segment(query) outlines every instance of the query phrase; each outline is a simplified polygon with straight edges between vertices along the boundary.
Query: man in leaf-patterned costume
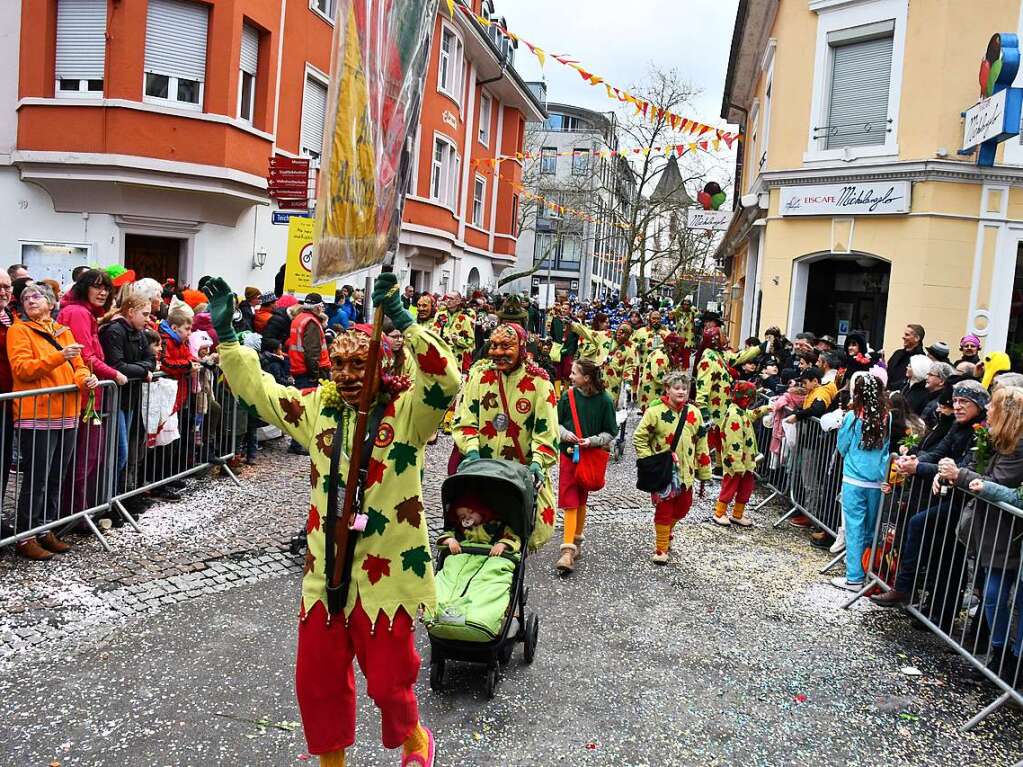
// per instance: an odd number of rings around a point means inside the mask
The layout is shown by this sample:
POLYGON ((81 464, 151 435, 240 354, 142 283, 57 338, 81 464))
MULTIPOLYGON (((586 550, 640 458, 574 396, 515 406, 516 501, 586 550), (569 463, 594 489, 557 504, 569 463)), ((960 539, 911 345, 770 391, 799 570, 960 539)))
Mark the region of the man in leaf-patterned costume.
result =
POLYGON ((343 488, 348 475, 349 455, 364 446, 352 446, 357 404, 366 380, 370 328, 364 325, 338 336, 330 350, 331 380, 306 393, 280 385, 261 369, 255 352, 238 344, 231 323, 234 295, 223 281, 215 278, 207 287, 214 326, 220 337, 221 365, 228 382, 239 399, 254 407, 262 419, 279 427, 309 450, 311 497, 307 526, 308 544, 302 588, 296 678, 296 689, 309 751, 321 756, 321 764, 344 765, 344 750, 355 741, 355 689, 352 662, 356 656, 368 681, 368 692, 382 712, 382 742, 387 749, 403 746, 406 761, 419 754, 423 764, 432 764, 433 737, 419 722, 414 686, 420 668, 413 637, 414 619, 420 607, 435 608, 436 598, 421 487, 424 449, 460 386, 458 367, 447 345, 425 325, 415 324, 400 299, 394 274, 378 276, 372 297, 405 337, 405 352, 416 360, 415 380, 382 376, 382 390, 370 421, 377 424, 367 436, 363 508, 365 529, 356 539, 348 598, 341 615, 328 616, 325 559, 328 485, 336 481, 343 488), (338 475, 331 477, 331 454, 341 449, 338 475))
POLYGON ((714 521, 720 525, 727 527, 733 523, 745 527, 752 526, 752 521, 743 513, 754 488, 756 467, 759 459, 754 424, 770 411, 770 404, 751 409, 757 394, 755 383, 738 380, 731 389, 731 402, 726 409, 721 429, 723 477, 719 497, 716 503, 714 521), (731 521, 728 515, 728 507, 734 498, 734 505, 731 521))
POLYGON ((641 376, 640 387, 640 413, 644 412, 647 406, 662 395, 664 388, 664 377, 671 371, 683 370, 682 359, 685 350, 681 338, 674 334, 667 334, 660 345, 650 353, 647 363, 641 376))
POLYGON ((632 326, 627 323, 622 323, 616 330, 613 344, 604 373, 605 388, 613 403, 617 409, 623 385, 626 380, 631 382, 637 366, 638 347, 632 340, 633 331, 632 326))
POLYGON ((740 352, 729 351, 724 331, 716 321, 705 321, 700 355, 696 364, 696 403, 701 409, 708 427, 708 440, 711 450, 716 454, 718 465, 721 463, 721 430, 730 390, 735 376, 734 369, 743 363, 759 356, 762 351, 758 345, 740 352))
MULTIPOLYGON (((648 321, 646 325, 638 329, 634 335, 633 340, 638 345, 639 364, 642 369, 646 367, 650 357, 656 349, 659 349, 669 332, 662 324, 661 312, 652 309, 648 316, 648 321)), ((653 396, 660 396, 659 388, 653 396)))
POLYGON ((689 298, 685 298, 677 309, 672 312, 671 316, 675 323, 675 333, 682 338, 685 349, 683 360, 683 368, 688 369, 692 352, 696 347, 696 315, 689 298))
POLYGON ((528 545, 534 550, 543 545, 552 535, 555 516, 554 496, 550 472, 558 457, 558 420, 553 387, 545 372, 526 358, 526 332, 519 324, 505 323, 496 327, 490 337, 488 357, 474 365, 466 382, 453 426, 453 439, 464 463, 482 458, 515 461, 527 465, 541 486, 537 496, 536 525, 528 545))
POLYGON ((610 352, 612 344, 612 337, 608 329, 608 316, 601 311, 595 315, 590 328, 580 322, 571 323, 571 330, 580 338, 577 358, 590 360, 599 366, 603 366, 610 352))
POLYGON ((447 317, 443 332, 444 339, 448 344, 459 363, 460 370, 463 374, 467 373, 472 363, 473 353, 475 349, 475 332, 473 315, 465 307, 463 298, 458 292, 445 295, 445 307, 447 311, 447 317))

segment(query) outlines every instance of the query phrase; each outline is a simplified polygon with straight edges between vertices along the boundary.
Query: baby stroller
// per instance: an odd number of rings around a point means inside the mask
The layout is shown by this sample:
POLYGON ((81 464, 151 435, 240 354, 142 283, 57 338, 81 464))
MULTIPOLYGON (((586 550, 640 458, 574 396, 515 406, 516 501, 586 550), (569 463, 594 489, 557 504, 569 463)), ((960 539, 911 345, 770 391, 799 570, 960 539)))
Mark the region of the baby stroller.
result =
POLYGON ((442 691, 446 661, 451 660, 486 664, 486 696, 493 699, 501 674, 501 666, 509 663, 516 644, 523 642, 525 663, 532 663, 537 645, 539 622, 536 613, 525 614, 530 590, 523 585, 529 537, 533 533, 535 509, 535 490, 529 470, 521 464, 505 461, 481 459, 462 468, 442 483, 442 500, 446 529, 453 529, 455 521, 451 504, 465 493, 476 493, 489 500, 493 511, 522 541, 521 553, 507 554, 488 563, 489 546, 461 542, 463 553, 482 555, 480 559, 454 572, 442 573, 445 560, 451 555, 446 546, 441 546, 437 558, 438 612, 424 616, 431 647, 430 686, 435 691, 442 691), (486 578, 474 582, 486 563, 486 578))

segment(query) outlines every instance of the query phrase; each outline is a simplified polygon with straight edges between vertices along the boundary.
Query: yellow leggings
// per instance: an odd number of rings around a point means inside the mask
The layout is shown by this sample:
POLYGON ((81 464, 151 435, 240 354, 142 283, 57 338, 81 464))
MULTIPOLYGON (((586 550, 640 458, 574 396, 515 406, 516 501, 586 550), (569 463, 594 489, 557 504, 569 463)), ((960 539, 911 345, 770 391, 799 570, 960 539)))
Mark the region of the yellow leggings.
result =
POLYGON ((581 506, 577 508, 567 508, 563 510, 564 528, 563 544, 574 544, 576 537, 583 535, 587 511, 586 506, 581 506))

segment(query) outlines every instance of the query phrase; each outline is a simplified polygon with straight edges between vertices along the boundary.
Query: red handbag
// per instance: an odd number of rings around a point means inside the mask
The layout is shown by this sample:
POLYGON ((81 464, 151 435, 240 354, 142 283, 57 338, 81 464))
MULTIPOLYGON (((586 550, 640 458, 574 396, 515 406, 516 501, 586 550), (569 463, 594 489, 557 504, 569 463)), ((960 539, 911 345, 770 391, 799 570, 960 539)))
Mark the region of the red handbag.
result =
MULTIPOLYGON (((579 447, 579 460, 575 467, 575 477, 576 481, 582 489, 591 492, 600 490, 606 485, 606 471, 610 455, 608 451, 601 448, 593 448, 579 447)), ((584 439, 574 398, 574 388, 569 387, 568 396, 576 436, 580 439, 584 439)))

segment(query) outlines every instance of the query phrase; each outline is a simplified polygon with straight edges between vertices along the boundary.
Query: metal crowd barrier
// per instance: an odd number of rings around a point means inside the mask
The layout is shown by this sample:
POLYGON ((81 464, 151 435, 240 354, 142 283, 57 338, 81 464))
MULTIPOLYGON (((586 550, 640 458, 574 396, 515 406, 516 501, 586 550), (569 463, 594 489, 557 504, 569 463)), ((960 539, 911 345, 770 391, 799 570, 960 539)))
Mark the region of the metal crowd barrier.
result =
POLYGON ((180 383, 158 372, 152 382, 132 381, 121 387, 108 380, 97 386, 93 412, 88 414, 78 387, 70 386, 0 394, 0 548, 49 532, 81 525, 96 536, 106 550, 110 550, 94 519, 102 514, 117 513, 139 533, 141 529, 122 501, 219 465, 235 483, 241 485, 227 463, 236 454, 245 418, 218 368, 203 365, 180 383), (157 407, 158 389, 166 396, 180 385, 188 391, 177 413, 178 437, 169 441, 170 433, 159 436, 168 424, 169 409, 157 407), (64 416, 78 409, 78 417, 64 416), (81 397, 81 408, 73 407, 81 397))
POLYGON ((905 609, 1001 690, 1000 696, 962 726, 968 732, 1010 700, 1023 707, 1023 669, 1019 658, 1023 636, 1023 589, 1020 585, 1020 568, 1023 557, 1023 510, 1003 503, 989 503, 965 489, 933 481, 932 477, 909 477, 893 487, 892 492, 884 496, 873 534, 865 587, 842 606, 848 607, 867 594, 897 589, 906 593, 905 609))
MULTIPOLYGON (((762 419, 754 424, 754 431, 757 441, 758 453, 763 457, 755 472, 760 484, 770 491, 769 495, 756 506, 754 511, 758 511, 774 499, 780 497, 787 498, 790 492, 790 474, 789 467, 793 453, 784 434, 776 448, 773 443, 773 427, 764 426, 762 419)), ((762 394, 756 403, 757 408, 767 404, 768 398, 762 394)))

